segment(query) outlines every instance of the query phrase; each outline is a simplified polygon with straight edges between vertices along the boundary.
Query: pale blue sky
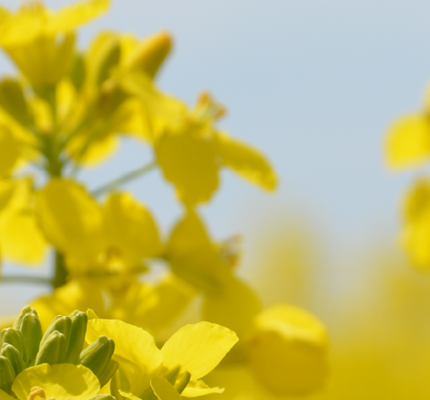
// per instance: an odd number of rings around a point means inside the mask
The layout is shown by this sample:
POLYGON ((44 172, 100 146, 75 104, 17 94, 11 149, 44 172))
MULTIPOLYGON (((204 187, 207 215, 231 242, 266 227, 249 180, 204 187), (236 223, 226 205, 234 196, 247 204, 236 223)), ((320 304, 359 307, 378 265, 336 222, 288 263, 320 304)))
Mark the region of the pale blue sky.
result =
MULTIPOLYGON (((276 195, 267 195, 227 172, 223 176, 223 189, 204 211, 214 236, 221 238, 242 231, 245 238, 245 265, 249 264, 258 241, 258 223, 280 220, 284 214, 303 213, 316 219, 319 231, 323 235, 329 262, 338 273, 341 268, 341 250, 349 246, 363 246, 382 231, 394 239, 398 222, 397 210, 402 192, 411 179, 411 173, 394 174, 385 171, 382 158, 383 132, 396 115, 420 108, 426 85, 430 78, 430 5, 428 1, 384 0, 325 1, 321 0, 218 0, 214 1, 194 0, 114 0, 111 12, 81 31, 79 41, 84 47, 95 32, 104 28, 133 33, 141 38, 163 28, 175 36, 175 50, 160 78, 160 87, 192 104, 200 90, 210 90, 230 111, 221 125, 232 134, 262 149, 273 162, 280 176, 280 189, 276 195)), ((158 173, 154 173, 128 187, 150 205, 166 232, 179 213, 172 190, 161 182, 158 173)), ((122 153, 109 165, 85 176, 91 186, 138 165, 151 157, 147 150, 126 143, 122 153)), ((340 287, 354 279, 358 271, 345 268, 341 275, 334 273, 327 278, 340 287)), ((71 1, 45 1, 48 6, 57 8, 71 1)), ((3 0, 1 4, 14 8, 21 2, 3 0)), ((2 58, 0 69, 11 70, 2 58)), ((34 292, 26 289, 27 297, 34 292)))

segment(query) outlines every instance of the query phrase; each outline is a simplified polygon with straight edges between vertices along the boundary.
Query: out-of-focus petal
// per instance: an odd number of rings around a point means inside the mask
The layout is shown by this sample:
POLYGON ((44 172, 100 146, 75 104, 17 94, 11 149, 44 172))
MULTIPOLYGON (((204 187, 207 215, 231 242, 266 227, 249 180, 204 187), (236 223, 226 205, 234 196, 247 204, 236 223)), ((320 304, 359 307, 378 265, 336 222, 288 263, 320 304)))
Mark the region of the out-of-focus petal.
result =
POLYGON ((272 191, 276 189, 277 183, 277 176, 270 163, 260 151, 234 138, 223 132, 219 132, 215 137, 216 151, 221 156, 223 164, 237 173, 244 178, 266 190, 272 191))
POLYGON ((248 364, 255 377, 268 389, 276 395, 303 395, 320 388, 324 382, 328 371, 327 360, 327 349, 328 343, 327 334, 324 326, 318 319, 302 309, 293 306, 283 305, 276 305, 262 312, 256 320, 256 330, 253 337, 248 344, 248 364))
POLYGON ((423 165, 430 157, 430 117, 425 115, 415 114, 398 119, 389 130, 386 140, 385 148, 386 160, 389 167, 396 168, 414 167, 423 165))
POLYGON ((35 211, 39 225, 48 240, 63 253, 76 259, 87 261, 89 266, 104 248, 105 242, 101 208, 97 203, 87 192, 84 187, 73 180, 54 178, 41 190, 37 193, 35 211))

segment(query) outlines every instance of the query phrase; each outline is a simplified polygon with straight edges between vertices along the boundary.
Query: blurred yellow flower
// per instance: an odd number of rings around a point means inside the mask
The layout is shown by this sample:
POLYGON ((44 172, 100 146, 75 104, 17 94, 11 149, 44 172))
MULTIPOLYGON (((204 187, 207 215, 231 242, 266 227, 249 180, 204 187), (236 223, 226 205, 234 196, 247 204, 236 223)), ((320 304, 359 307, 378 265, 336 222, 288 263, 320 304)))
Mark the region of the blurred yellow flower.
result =
POLYGON ((64 75, 73 56, 75 36, 73 30, 95 18, 107 10, 109 6, 109 0, 88 0, 75 3, 56 12, 46 9, 40 1, 29 1, 24 3, 18 12, 12 13, 2 7, 0 11, 0 45, 9 55, 32 85, 37 88, 42 86, 56 84, 64 75))

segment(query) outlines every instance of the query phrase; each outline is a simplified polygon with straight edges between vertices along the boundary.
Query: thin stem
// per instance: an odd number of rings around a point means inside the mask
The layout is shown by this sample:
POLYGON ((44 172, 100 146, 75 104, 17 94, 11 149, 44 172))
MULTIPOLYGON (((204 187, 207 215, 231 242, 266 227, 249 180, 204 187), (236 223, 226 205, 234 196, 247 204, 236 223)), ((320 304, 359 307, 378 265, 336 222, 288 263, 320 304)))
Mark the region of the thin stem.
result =
POLYGON ((51 285, 52 283, 51 279, 42 277, 28 276, 4 276, 0 277, 0 283, 30 283, 28 284, 34 283, 38 284, 51 285))
POLYGON ((129 172, 114 180, 100 187, 93 191, 92 190, 92 195, 96 197, 100 196, 105 193, 116 188, 125 184, 135 179, 156 168, 157 165, 155 161, 150 162, 152 163, 147 164, 140 168, 129 172))

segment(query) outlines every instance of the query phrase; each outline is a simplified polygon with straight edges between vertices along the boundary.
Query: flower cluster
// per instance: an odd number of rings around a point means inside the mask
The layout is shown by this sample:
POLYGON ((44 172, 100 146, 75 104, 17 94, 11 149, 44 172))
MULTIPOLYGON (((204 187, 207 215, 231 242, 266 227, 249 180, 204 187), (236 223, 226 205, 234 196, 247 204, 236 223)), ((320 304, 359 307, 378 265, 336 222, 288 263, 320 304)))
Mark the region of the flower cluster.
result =
POLYGON ((0 45, 18 68, 18 75, 0 78, 0 249, 4 259, 28 265, 42 263, 49 248, 55 253, 50 293, 33 301, 18 319, 40 321, 34 337, 18 322, 4 335, 2 353, 5 377, 1 384, 2 390, 20 399, 43 397, 93 398, 110 380, 109 393, 119 399, 174 399, 221 392, 220 388, 210 388, 200 379, 215 368, 237 340, 235 331, 240 340, 220 366, 240 363, 269 391, 277 395, 304 394, 322 386, 327 372, 327 332, 319 320, 302 309, 282 304, 263 310, 257 294, 236 272, 240 257, 237 238, 219 242, 212 239, 199 213, 199 206, 210 201, 219 188, 221 168, 230 169, 242 178, 269 192, 276 189, 277 177, 270 163, 260 151, 218 129, 217 122, 227 111, 209 93, 201 93, 194 108, 158 89, 155 80, 172 47, 172 37, 163 31, 141 41, 132 35, 106 31, 99 33, 84 52, 75 45, 76 29, 105 12, 109 6, 108 0, 86 0, 53 12, 36 1, 25 2, 16 14, 0 7, 0 45), (165 239, 161 235, 155 218, 147 206, 120 187, 156 168, 173 188, 184 213, 165 239), (96 188, 89 188, 76 177, 81 169, 102 163, 114 154, 121 139, 127 136, 150 148, 154 157, 146 163, 138 161, 138 167, 96 188), (197 297, 199 301, 201 323, 185 326, 165 342, 165 333, 197 297), (155 283, 143 282, 140 277, 151 269, 154 260, 165 264, 166 275, 155 283), (67 379, 76 383, 83 393, 68 392, 67 379), (88 347, 82 351, 85 330, 88 347), (159 351, 151 335, 162 345, 159 351))

